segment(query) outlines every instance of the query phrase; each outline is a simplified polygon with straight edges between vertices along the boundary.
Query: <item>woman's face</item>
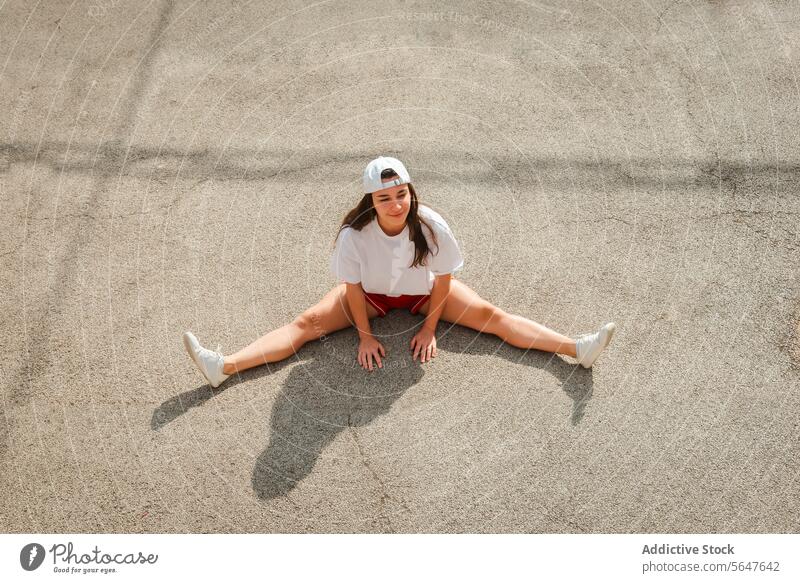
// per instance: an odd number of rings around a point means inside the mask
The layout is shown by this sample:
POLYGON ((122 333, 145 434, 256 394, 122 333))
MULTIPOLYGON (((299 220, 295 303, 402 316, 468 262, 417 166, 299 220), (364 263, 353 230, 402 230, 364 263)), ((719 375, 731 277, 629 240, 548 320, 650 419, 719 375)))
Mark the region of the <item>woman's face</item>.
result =
POLYGON ((411 201, 411 195, 407 184, 403 184, 377 191, 373 193, 373 204, 380 220, 384 224, 388 226, 399 226, 404 224, 409 213, 411 201))

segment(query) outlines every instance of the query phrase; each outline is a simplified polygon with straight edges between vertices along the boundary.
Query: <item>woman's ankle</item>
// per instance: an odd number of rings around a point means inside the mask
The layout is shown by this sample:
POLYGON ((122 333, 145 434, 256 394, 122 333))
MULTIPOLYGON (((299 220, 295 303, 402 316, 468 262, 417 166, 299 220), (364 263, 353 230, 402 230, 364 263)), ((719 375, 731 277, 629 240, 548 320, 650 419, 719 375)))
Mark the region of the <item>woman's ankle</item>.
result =
POLYGON ((223 358, 223 374, 229 375, 233 374, 237 372, 235 364, 230 362, 227 358, 223 358))

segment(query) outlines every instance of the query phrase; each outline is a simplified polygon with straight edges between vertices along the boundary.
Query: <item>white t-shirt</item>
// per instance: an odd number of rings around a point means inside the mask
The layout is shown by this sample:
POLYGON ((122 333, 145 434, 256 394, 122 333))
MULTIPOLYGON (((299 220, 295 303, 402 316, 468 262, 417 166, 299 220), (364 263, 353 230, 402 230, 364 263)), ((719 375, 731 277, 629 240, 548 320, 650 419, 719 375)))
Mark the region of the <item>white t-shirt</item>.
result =
POLYGON ((433 228, 438 245, 433 244, 429 231, 423 223, 422 228, 431 252, 426 256, 426 265, 409 268, 415 256, 415 244, 409 238, 408 224, 397 236, 388 236, 378 224, 377 217, 360 230, 345 227, 340 233, 330 260, 330 271, 341 281, 354 284, 360 282, 365 292, 385 294, 390 296, 409 295, 426 295, 431 292, 436 275, 450 274, 463 266, 463 259, 454 235, 443 218, 431 208, 419 204, 419 213, 433 228))

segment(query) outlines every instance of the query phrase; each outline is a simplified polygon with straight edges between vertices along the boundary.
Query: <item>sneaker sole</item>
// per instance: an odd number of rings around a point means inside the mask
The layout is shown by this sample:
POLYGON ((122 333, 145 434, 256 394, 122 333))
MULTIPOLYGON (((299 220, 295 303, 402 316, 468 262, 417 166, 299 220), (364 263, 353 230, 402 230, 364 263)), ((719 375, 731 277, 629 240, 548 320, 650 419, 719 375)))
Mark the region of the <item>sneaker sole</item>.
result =
POLYGON ((605 328, 607 331, 607 335, 606 340, 600 352, 592 363, 592 367, 597 359, 606 349, 610 344, 614 336, 616 328, 616 324, 614 322, 610 322, 603 325, 602 328, 605 328))
POLYGON ((616 325, 613 321, 608 323, 603 326, 608 328, 608 335, 607 340, 604 346, 604 350, 610 344, 614 336, 616 329, 616 325))
POLYGON ((602 329, 606 329, 606 339, 600 351, 597 355, 593 360, 591 364, 587 366, 582 364, 580 365, 587 369, 592 368, 597 360, 600 356, 610 344, 613 338, 616 328, 616 324, 613 322, 609 322, 600 327, 602 329))
POLYGON ((212 387, 217 388, 204 373, 195 356, 194 351, 192 348, 189 333, 183 333, 183 343, 186 350, 189 355, 192 359, 196 366, 198 370, 212 387))

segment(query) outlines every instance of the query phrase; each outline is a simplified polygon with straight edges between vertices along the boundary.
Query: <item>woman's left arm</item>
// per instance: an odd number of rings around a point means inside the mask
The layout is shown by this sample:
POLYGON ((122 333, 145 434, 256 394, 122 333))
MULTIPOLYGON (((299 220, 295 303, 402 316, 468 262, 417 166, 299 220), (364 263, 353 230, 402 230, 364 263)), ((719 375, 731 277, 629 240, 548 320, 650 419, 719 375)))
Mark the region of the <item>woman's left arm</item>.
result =
POLYGON ((445 305, 450 290, 451 274, 436 276, 432 289, 428 312, 424 324, 411 341, 411 346, 414 361, 419 353, 421 363, 425 362, 436 356, 437 350, 435 335, 435 330, 445 305))

